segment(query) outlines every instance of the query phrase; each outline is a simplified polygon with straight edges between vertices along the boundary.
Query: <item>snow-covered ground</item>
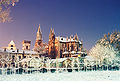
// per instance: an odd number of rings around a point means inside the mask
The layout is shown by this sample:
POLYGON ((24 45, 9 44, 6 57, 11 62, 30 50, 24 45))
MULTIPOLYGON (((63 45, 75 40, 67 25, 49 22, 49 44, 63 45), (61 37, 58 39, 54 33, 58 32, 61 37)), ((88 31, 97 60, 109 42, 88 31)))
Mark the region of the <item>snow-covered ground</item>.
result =
POLYGON ((41 73, 27 74, 23 74, 19 75, 21 74, 17 74, 15 75, 16 74, 10 75, 0 75, 0 81, 120 81, 120 71, 91 71, 83 72, 85 71, 81 71, 79 72, 74 72, 70 73, 66 72, 60 73, 41 73))

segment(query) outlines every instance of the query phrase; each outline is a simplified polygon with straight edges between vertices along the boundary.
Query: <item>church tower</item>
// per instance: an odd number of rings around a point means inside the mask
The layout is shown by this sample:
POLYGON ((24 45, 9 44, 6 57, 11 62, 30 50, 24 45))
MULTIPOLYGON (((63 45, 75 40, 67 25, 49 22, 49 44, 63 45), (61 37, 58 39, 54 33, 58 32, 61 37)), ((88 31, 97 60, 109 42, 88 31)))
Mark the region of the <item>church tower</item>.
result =
POLYGON ((40 26, 40 25, 39 23, 38 32, 37 30, 36 40, 34 48, 34 51, 40 52, 39 51, 38 49, 43 46, 42 34, 40 26))
POLYGON ((11 40, 11 41, 8 45, 7 49, 12 50, 16 50, 16 48, 15 44, 13 40, 11 40))
POLYGON ((31 41, 23 40, 22 45, 23 45, 22 50, 30 50, 31 41))
POLYGON ((48 56, 54 59, 55 57, 56 59, 55 50, 55 37, 54 28, 52 31, 52 28, 51 28, 49 36, 49 44, 48 42, 49 46, 48 44, 49 47, 48 56))

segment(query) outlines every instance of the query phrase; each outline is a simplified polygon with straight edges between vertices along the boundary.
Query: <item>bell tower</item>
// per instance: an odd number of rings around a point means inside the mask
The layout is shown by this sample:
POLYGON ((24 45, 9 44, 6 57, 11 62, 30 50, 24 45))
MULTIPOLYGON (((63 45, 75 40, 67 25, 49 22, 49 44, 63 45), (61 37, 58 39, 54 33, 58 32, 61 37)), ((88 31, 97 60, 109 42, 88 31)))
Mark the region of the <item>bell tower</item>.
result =
POLYGON ((51 28, 49 36, 49 44, 48 42, 49 46, 48 56, 54 59, 55 57, 56 59, 55 50, 55 37, 54 28, 52 31, 52 28, 51 28))
POLYGON ((36 37, 36 41, 34 47, 34 51, 39 51, 37 49, 40 47, 44 46, 43 45, 42 32, 41 33, 40 23, 39 25, 36 37))

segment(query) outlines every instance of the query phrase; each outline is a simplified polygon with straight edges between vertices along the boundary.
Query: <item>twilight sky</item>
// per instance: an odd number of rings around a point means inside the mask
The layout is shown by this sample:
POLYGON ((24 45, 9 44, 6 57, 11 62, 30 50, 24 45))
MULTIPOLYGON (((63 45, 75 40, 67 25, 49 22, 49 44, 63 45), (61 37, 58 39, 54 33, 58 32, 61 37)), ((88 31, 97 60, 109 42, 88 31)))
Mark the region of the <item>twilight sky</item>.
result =
POLYGON ((84 48, 89 49, 93 46, 98 39, 102 37, 104 33, 112 32, 115 30, 119 30, 120 32, 120 0, 18 0, 20 1, 16 6, 11 9, 11 16, 13 17, 13 21, 9 23, 0 23, 0 47, 5 47, 11 41, 9 40, 14 40, 16 44, 17 47, 21 49, 22 47, 22 43, 21 45, 22 40, 31 40, 32 42, 31 48, 33 48, 35 42, 36 34, 38 28, 38 24, 41 24, 41 28, 43 36, 43 40, 48 43, 49 34, 51 26, 53 28, 54 28, 56 36, 64 36, 64 37, 72 35, 78 34, 80 40, 83 40, 83 44, 84 48))

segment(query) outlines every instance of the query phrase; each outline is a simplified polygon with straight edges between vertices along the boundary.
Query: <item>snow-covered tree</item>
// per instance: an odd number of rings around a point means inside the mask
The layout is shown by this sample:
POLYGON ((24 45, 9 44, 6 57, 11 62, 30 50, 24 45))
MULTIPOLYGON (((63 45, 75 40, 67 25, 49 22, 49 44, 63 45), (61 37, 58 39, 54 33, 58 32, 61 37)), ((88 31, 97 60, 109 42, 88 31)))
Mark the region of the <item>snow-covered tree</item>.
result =
POLYGON ((120 64, 120 32, 115 32, 117 31, 113 32, 112 34, 108 33, 108 35, 106 34, 105 33, 104 37, 97 41, 96 45, 90 50, 89 55, 97 59, 97 62, 100 64, 112 64, 117 65, 115 64, 120 64))
POLYGON ((4 22, 2 23, 11 21, 10 12, 10 8, 16 5, 14 4, 20 0, 0 0, 0 22, 4 22))
POLYGON ((100 64, 104 63, 105 64, 112 64, 113 59, 114 61, 115 55, 117 53, 113 47, 112 46, 106 47, 102 45, 98 44, 97 44, 91 49, 89 54, 97 59, 97 60, 100 64))

